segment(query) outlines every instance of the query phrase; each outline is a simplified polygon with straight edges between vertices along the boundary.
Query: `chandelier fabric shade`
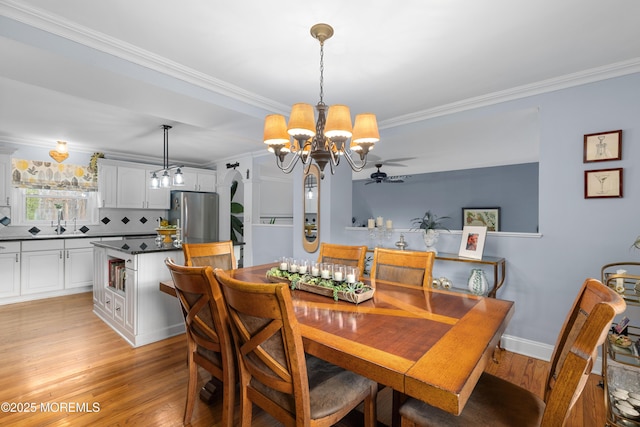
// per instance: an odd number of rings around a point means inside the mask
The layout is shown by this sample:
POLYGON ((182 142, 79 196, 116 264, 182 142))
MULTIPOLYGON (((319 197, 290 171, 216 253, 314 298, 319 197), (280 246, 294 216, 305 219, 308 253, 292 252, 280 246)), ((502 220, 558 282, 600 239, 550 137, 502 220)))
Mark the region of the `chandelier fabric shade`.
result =
POLYGON ((357 114, 353 126, 349 106, 339 104, 327 106, 323 100, 324 41, 333 36, 333 28, 327 24, 316 24, 311 29, 311 35, 320 41, 320 99, 315 108, 318 114, 316 120, 313 106, 304 102, 292 105, 288 125, 283 115, 275 114, 266 116, 264 123, 263 142, 268 145, 268 151, 275 154, 277 166, 285 173, 290 173, 299 160, 303 163, 307 171, 311 164, 315 162, 321 171, 321 177, 324 177, 324 168, 329 163, 332 175, 342 156, 354 171, 361 171, 366 164, 366 158, 368 153, 380 139, 376 117, 373 113, 357 114), (288 153, 293 155, 289 163, 284 164, 288 153))

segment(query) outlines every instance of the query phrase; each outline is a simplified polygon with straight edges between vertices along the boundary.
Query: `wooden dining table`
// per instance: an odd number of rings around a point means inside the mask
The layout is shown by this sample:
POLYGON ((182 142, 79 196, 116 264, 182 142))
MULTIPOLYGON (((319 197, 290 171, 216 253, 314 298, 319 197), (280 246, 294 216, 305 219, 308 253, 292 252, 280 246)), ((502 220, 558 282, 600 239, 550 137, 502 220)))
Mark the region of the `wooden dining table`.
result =
MULTIPOLYGON (((460 414, 485 367, 492 362, 493 353, 514 311, 514 303, 510 301, 442 290, 378 281, 367 282, 376 288, 372 299, 356 304, 300 290, 292 291, 294 307, 301 331, 306 352, 310 354, 367 377, 404 394, 417 398, 453 414, 460 414)), ((231 276, 239 280, 251 282, 267 282, 266 273, 274 264, 267 264, 229 271, 231 276)), ((164 292, 176 294, 171 282, 162 282, 159 287, 164 292)))

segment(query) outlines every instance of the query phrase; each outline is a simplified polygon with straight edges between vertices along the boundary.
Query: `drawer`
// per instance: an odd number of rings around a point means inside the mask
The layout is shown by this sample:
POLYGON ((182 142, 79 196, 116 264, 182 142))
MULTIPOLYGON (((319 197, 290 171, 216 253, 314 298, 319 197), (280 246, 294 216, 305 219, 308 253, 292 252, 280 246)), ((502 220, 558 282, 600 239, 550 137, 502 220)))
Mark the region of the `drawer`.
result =
POLYGON ((7 253, 20 252, 20 242, 0 242, 0 253, 7 253))
POLYGON ((60 239, 55 240, 34 240, 22 241, 22 252, 33 251, 59 250, 64 250, 64 240, 60 239))
POLYGON ((99 238, 68 238, 70 239, 65 239, 64 243, 65 249, 76 249, 89 248, 93 248, 92 241, 99 241, 99 238))

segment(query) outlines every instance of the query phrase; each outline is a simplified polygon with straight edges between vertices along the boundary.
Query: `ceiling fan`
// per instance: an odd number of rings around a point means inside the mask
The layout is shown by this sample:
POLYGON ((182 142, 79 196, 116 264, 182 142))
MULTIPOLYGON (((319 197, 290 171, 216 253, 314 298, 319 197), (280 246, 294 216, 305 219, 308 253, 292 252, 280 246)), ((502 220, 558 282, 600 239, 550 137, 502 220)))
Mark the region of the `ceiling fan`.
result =
POLYGON ((382 168, 382 163, 378 163, 374 165, 378 170, 370 175, 370 180, 364 183, 366 185, 374 183, 403 183, 405 179, 410 177, 410 175, 403 175, 389 176, 384 172, 380 171, 381 166, 382 168))

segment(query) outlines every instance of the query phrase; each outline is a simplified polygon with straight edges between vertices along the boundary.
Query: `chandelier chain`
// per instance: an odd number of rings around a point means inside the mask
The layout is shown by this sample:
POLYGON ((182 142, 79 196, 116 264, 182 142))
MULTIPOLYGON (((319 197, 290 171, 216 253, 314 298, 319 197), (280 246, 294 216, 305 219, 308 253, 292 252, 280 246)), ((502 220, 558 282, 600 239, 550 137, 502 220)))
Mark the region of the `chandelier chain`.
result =
POLYGON ((324 105, 323 99, 324 93, 323 87, 324 61, 324 43, 321 42, 320 45, 320 94, 319 92, 320 100, 320 104, 324 105))

